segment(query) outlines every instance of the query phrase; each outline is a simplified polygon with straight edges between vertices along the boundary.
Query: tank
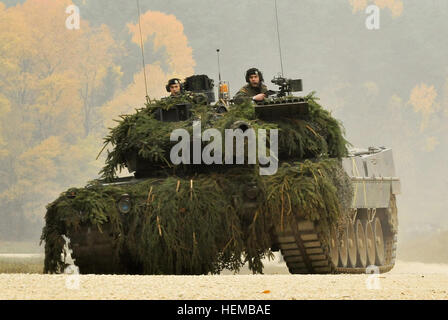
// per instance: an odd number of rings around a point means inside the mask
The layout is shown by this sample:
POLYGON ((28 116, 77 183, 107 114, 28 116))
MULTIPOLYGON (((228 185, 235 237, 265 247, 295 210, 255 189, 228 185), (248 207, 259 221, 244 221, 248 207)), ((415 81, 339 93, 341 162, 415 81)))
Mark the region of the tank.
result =
POLYGON ((392 150, 384 147, 361 149, 351 148, 344 137, 342 124, 320 105, 314 93, 304 96, 294 95, 302 90, 302 81, 276 77, 271 81, 280 87, 278 92, 270 91, 265 101, 255 104, 249 100, 239 104, 221 98, 214 104, 213 82, 205 74, 186 78, 187 90, 179 96, 152 101, 132 115, 122 116, 119 123, 105 139, 105 146, 110 148, 100 179, 93 180, 83 188, 72 188, 64 192, 53 202, 48 205, 41 239, 45 244, 45 273, 61 273, 67 266, 67 258, 62 254, 68 236, 71 255, 82 274, 217 274, 224 269, 238 271, 245 263, 255 273, 263 273, 263 259, 272 258, 274 252, 280 252, 290 272, 296 274, 388 272, 394 267, 398 227, 396 197, 400 192, 400 182, 395 173, 392 150), (134 175, 118 178, 118 173, 125 168, 134 175))

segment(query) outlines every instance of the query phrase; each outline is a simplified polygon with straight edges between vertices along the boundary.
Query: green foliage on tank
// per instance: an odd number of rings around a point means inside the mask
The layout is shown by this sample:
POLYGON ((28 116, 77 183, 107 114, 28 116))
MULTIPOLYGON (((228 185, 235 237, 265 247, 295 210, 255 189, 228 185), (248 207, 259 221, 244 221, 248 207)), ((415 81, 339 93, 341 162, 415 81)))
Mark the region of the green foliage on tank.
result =
POLYGON ((284 163, 274 176, 260 176, 257 170, 241 168, 230 169, 225 173, 202 174, 188 178, 172 176, 165 179, 149 178, 138 184, 121 186, 104 186, 96 182, 85 188, 69 190, 48 206, 45 226, 42 237, 46 244, 45 272, 56 272, 64 267, 60 257, 64 242, 60 235, 76 233, 82 223, 101 229, 106 222, 112 226, 117 262, 125 264, 120 257, 126 251, 136 263, 128 269, 139 270, 145 274, 195 274, 218 273, 224 268, 237 271, 246 261, 253 272, 262 272, 261 260, 270 254, 272 229, 281 222, 284 228, 297 217, 318 221, 324 231, 339 220, 348 202, 340 195, 351 196, 351 186, 337 160, 327 159, 318 162, 306 161, 302 163, 284 163), (125 216, 118 211, 117 202, 124 193, 130 194, 133 209, 125 216), (248 182, 257 189, 255 207, 249 209, 245 207, 244 197, 248 182))
POLYGON ((247 103, 236 105, 225 114, 217 114, 212 107, 193 100, 190 96, 151 102, 144 108, 131 115, 122 116, 118 124, 105 139, 105 145, 113 147, 101 172, 104 179, 92 181, 84 188, 70 189, 47 206, 46 223, 41 238, 45 243, 45 272, 61 272, 65 266, 60 257, 64 241, 60 235, 76 234, 83 224, 101 230, 106 224, 110 226, 115 262, 121 265, 121 273, 162 274, 197 274, 218 273, 224 269, 238 270, 246 262, 254 273, 261 273, 263 268, 261 260, 271 255, 272 235, 275 228, 283 228, 300 218, 316 221, 320 231, 324 234, 343 217, 352 197, 352 189, 349 179, 341 165, 340 158, 347 155, 347 145, 341 124, 319 105, 313 93, 303 98, 310 108, 305 118, 285 118, 270 122, 257 117, 253 105, 247 103), (191 168, 172 165, 169 160, 171 146, 170 133, 175 129, 183 128, 192 134, 192 120, 201 121, 203 131, 212 128, 222 131, 231 128, 239 120, 256 129, 279 129, 279 155, 280 163, 277 173, 271 176, 260 176, 259 165, 230 166, 224 165, 217 170, 201 170, 204 166, 191 168), (130 154, 135 154, 151 168, 147 177, 133 184, 104 184, 106 180, 114 183, 118 171, 128 165, 130 154), (183 121, 163 122, 157 119, 158 110, 169 110, 178 104, 191 104, 191 117, 183 121), (124 193, 129 196, 131 207, 127 214, 120 213, 117 204, 124 193))
POLYGON ((344 139, 342 125, 317 103, 317 99, 313 93, 303 98, 309 104, 309 113, 304 119, 284 118, 271 122, 257 118, 253 105, 249 102, 234 106, 226 114, 217 114, 211 106, 195 103, 189 95, 152 102, 145 108, 137 110, 135 114, 122 116, 118 124, 105 139, 105 147, 109 145, 113 146, 113 150, 107 156, 106 164, 101 173, 104 178, 111 180, 116 176, 117 170, 123 169, 127 164, 127 157, 135 153, 145 160, 147 165, 159 169, 173 168, 169 161, 171 148, 175 144, 170 141, 170 134, 175 129, 185 129, 192 135, 192 120, 201 121, 202 131, 212 128, 218 129, 224 136, 224 130, 232 128, 233 124, 238 121, 244 121, 255 129, 279 129, 279 159, 295 159, 299 160, 321 158, 321 157, 340 158, 347 155, 347 141, 344 139), (158 109, 168 110, 182 103, 191 104, 192 117, 187 120, 178 122, 162 122, 156 119, 155 114, 158 109))

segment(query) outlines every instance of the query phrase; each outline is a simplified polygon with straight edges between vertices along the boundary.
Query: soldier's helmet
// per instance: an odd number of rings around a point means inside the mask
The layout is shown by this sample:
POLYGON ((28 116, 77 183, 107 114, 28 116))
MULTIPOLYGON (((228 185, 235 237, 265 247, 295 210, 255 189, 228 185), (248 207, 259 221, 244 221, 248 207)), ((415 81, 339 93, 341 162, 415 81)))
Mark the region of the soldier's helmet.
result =
POLYGON ((258 75, 260 80, 260 83, 264 82, 263 74, 262 73, 259 69, 255 68, 251 68, 246 71, 246 82, 249 83, 249 77, 252 75, 258 75))
POLYGON ((181 93, 183 91, 183 87, 182 82, 181 80, 177 78, 174 78, 169 80, 166 86, 166 91, 169 92, 170 92, 170 86, 174 84, 179 84, 181 89, 181 93))

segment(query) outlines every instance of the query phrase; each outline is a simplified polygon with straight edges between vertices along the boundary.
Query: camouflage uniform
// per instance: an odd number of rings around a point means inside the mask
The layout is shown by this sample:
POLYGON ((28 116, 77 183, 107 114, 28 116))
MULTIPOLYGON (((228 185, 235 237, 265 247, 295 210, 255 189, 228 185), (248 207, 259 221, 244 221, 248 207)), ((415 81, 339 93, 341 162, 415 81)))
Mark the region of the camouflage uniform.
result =
POLYGON ((238 104, 243 103, 244 101, 252 99, 255 96, 261 93, 266 93, 268 90, 267 86, 263 84, 261 84, 261 86, 256 87, 252 87, 249 83, 242 88, 238 91, 238 92, 234 97, 234 102, 238 104))

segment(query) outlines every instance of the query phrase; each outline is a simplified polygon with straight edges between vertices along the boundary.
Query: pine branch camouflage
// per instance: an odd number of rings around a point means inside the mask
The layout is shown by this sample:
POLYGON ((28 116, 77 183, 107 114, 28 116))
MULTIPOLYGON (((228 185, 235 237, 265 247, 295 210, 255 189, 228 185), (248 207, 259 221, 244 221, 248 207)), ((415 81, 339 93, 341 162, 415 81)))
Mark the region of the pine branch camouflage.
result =
POLYGON ((76 233, 83 224, 101 229, 108 224, 112 233, 116 262, 121 265, 123 273, 162 274, 216 274, 224 269, 239 270, 245 262, 254 273, 263 273, 262 259, 271 255, 273 228, 282 228, 300 218, 315 221, 323 234, 344 217, 352 197, 351 183, 341 165, 340 158, 348 154, 341 124, 317 103, 314 94, 305 97, 311 109, 307 119, 282 119, 274 123, 257 119, 251 103, 237 105, 224 115, 216 115, 210 106, 193 104, 193 117, 187 121, 167 123, 154 119, 155 108, 169 109, 179 101, 154 101, 132 115, 123 116, 117 125, 105 139, 105 144, 114 147, 108 154, 102 173, 104 179, 113 181, 118 171, 126 166, 126 153, 136 152, 151 165, 156 174, 131 185, 104 185, 97 179, 84 188, 70 189, 47 206, 46 223, 41 238, 45 243, 45 273, 61 272, 65 266, 60 257, 64 241, 60 235, 76 233), (260 176, 258 165, 222 166, 219 170, 175 167, 168 162, 171 145, 169 138, 172 129, 183 128, 192 132, 192 118, 201 122, 203 131, 211 127, 223 131, 238 120, 243 120, 255 129, 279 129, 279 154, 280 164, 277 174, 270 176, 260 176), (132 198, 132 211, 125 216, 117 209, 117 203, 124 192, 132 198), (257 192, 252 206, 248 207, 244 197, 248 187, 254 187, 257 192))

